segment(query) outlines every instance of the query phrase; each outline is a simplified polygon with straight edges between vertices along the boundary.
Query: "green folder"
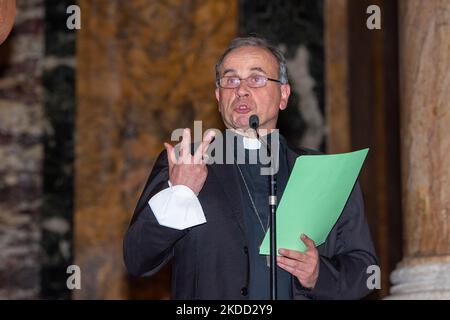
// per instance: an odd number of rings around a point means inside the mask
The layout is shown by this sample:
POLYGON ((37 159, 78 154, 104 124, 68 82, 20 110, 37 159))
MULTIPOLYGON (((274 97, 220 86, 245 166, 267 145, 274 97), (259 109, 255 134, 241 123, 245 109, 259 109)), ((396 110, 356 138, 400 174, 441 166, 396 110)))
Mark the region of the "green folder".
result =
MULTIPOLYGON (((328 155, 311 155, 301 156, 297 158, 280 202, 276 212, 277 234, 277 255, 279 247, 304 252, 306 247, 299 237, 302 233, 311 238, 317 246, 325 242, 326 238, 338 219, 353 188, 369 149, 360 150, 348 153, 328 155)), ((270 230, 268 230, 260 247, 260 255, 270 255, 270 230)))

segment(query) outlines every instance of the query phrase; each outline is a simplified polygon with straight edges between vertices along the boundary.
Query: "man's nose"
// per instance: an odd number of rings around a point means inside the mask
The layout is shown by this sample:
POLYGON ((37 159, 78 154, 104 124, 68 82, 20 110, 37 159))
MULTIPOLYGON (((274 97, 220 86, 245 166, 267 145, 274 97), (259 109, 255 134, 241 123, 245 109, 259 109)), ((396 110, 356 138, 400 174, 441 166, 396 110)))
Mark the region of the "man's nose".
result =
POLYGON ((239 97, 248 96, 250 92, 249 88, 245 80, 241 80, 239 85, 236 89, 236 95, 239 97))

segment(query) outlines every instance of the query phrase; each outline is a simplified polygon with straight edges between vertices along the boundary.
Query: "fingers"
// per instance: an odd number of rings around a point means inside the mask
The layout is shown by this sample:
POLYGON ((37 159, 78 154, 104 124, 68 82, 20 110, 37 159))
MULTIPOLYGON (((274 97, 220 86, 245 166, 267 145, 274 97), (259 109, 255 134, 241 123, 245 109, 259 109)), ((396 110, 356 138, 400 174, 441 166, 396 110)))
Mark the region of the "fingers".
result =
POLYGON ((170 173, 174 165, 177 161, 175 156, 174 147, 167 143, 164 143, 164 146, 166 150, 168 159, 169 171, 170 173))
POLYGON ((305 254, 298 251, 285 249, 280 248, 279 251, 279 253, 283 256, 288 257, 288 258, 300 261, 304 261, 306 256, 305 254))
POLYGON ((184 128, 183 133, 182 140, 180 146, 180 155, 181 163, 189 163, 190 158, 191 154, 190 150, 191 140, 191 136, 190 129, 188 128, 184 128))
POLYGON ((309 273, 310 272, 306 271, 308 267, 306 264, 296 263, 291 260, 290 263, 285 263, 281 261, 277 261, 277 265, 281 268, 288 272, 297 277, 304 278, 308 277, 309 273))
POLYGON ((300 237, 308 249, 303 253, 293 250, 283 249, 279 249, 279 252, 282 256, 277 257, 277 265, 288 272, 297 277, 303 286, 310 288, 313 288, 317 282, 319 270, 319 256, 313 240, 303 234, 300 237))
POLYGON ((278 261, 284 264, 294 267, 298 265, 301 266, 305 266, 314 262, 317 257, 316 250, 314 247, 314 252, 311 253, 307 251, 308 252, 303 253, 293 250, 284 249, 280 248, 279 252, 282 256, 277 257, 277 261, 278 261))
POLYGON ((299 260, 287 258, 286 257, 278 256, 277 259, 277 263, 281 263, 281 264, 289 266, 295 268, 299 268, 304 269, 308 264, 307 262, 303 260, 299 260))
POLYGON ((215 135, 215 131, 209 131, 205 136, 203 140, 200 145, 196 151, 194 155, 194 162, 195 164, 199 164, 202 163, 202 159, 205 158, 205 154, 209 145, 213 139, 215 135))
POLYGON ((168 156, 169 166, 170 168, 177 164, 200 164, 205 163, 206 154, 205 154, 209 145, 212 141, 216 134, 214 130, 209 131, 205 136, 196 151, 194 155, 195 156, 191 156, 191 133, 189 128, 184 128, 182 138, 180 145, 179 157, 177 160, 175 153, 175 148, 170 145, 171 144, 164 143, 168 156))
POLYGON ((278 256, 277 258, 277 262, 285 266, 288 266, 295 269, 298 267, 302 267, 302 268, 306 267, 307 263, 307 259, 306 255, 297 251, 279 248, 279 253, 283 256, 278 256))
POLYGON ((297 277, 300 282, 306 287, 313 287, 316 282, 318 274, 318 257, 311 254, 306 253, 302 253, 291 250, 283 249, 279 249, 280 253, 286 256, 277 256, 277 264, 279 267, 297 277))
POLYGON ((300 238, 309 250, 310 249, 315 248, 315 244, 313 240, 308 237, 304 234, 302 234, 300 238))

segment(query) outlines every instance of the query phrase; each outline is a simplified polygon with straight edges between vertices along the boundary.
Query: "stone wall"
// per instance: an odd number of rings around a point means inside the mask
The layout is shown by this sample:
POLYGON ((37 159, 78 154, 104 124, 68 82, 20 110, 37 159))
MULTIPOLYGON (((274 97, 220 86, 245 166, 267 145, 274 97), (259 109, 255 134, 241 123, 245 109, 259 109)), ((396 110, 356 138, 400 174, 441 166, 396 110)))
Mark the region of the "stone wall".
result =
POLYGON ((43 138, 44 116, 42 79, 44 47, 44 9, 43 0, 17 1, 17 13, 15 26, 10 36, 0 48, 0 217, 0 299, 30 299, 39 297, 40 289, 40 242, 41 236, 39 220, 42 197, 42 186, 43 138))
POLYGON ((33 0, 17 1, 17 17, 12 36, 0 47, 0 223, 0 298, 70 298, 70 292, 66 286, 66 269, 72 262, 73 166, 73 119, 75 103, 74 95, 75 33, 66 28, 66 8, 75 1, 33 0))

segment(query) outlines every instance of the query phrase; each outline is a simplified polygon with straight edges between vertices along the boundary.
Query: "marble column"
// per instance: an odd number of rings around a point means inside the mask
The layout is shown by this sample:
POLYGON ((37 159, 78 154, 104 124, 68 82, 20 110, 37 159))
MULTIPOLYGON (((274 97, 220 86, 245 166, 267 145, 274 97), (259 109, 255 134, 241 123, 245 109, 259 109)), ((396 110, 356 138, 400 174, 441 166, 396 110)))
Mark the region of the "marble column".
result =
POLYGON ((446 0, 400 0, 399 5, 400 77, 402 153, 402 176, 404 219, 404 257, 391 276, 392 286, 390 299, 450 299, 450 119, 450 2, 446 0))
POLYGON ((364 197, 365 211, 378 257, 381 270, 381 288, 370 295, 371 300, 389 295, 389 276, 402 256, 400 158, 398 82, 398 73, 397 2, 390 0, 327 0, 325 4, 326 100, 326 116, 328 132, 327 139, 327 151, 331 153, 345 152, 369 147, 370 151, 359 177, 364 197), (367 9, 370 5, 378 5, 382 14, 382 28, 378 30, 371 30, 366 27, 367 9))
POLYGON ((325 45, 327 50, 325 55, 326 73, 326 98, 325 105, 327 124, 327 151, 331 153, 346 152, 351 151, 350 108, 349 94, 350 90, 349 85, 349 44, 348 40, 349 36, 348 25, 348 0, 326 0, 324 8, 325 22, 325 45))
POLYGON ((77 34, 77 85, 75 211, 75 263, 81 267, 81 290, 76 291, 74 297, 85 299, 99 298, 104 299, 142 298, 151 299, 169 298, 169 272, 163 272, 138 284, 140 292, 131 284, 124 267, 122 252, 122 241, 136 203, 156 158, 163 148, 163 141, 170 141, 170 133, 177 128, 192 127, 194 120, 203 120, 203 128, 211 127, 220 128, 220 120, 214 95, 214 65, 219 55, 235 35, 237 26, 237 1, 188 1, 182 0, 160 1, 134 0, 93 1, 80 0, 82 25, 77 34))

